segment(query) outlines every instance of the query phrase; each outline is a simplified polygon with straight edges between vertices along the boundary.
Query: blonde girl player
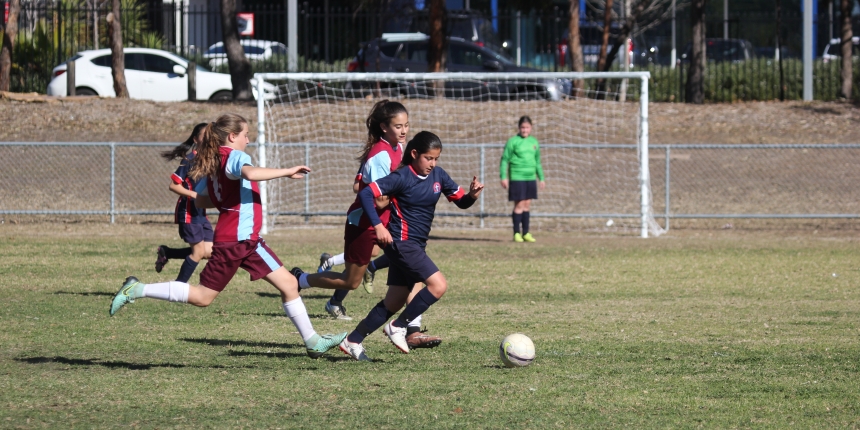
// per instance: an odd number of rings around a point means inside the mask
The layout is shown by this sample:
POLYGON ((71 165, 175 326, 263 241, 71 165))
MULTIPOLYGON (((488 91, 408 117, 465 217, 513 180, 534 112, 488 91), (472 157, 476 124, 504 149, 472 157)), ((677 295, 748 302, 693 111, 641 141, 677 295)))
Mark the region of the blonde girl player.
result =
POLYGON ((484 186, 473 177, 468 193, 464 192, 443 169, 435 166, 442 152, 442 141, 434 134, 423 130, 409 142, 405 150, 401 168, 389 175, 372 183, 359 193, 359 199, 369 218, 379 244, 391 262, 388 273, 388 288, 385 298, 377 304, 340 345, 341 351, 360 361, 370 361, 361 342, 370 334, 381 327, 394 345, 404 353, 409 353, 409 346, 406 339, 408 323, 420 316, 443 296, 447 289, 447 280, 426 253, 425 249, 438 201, 443 194, 461 209, 468 209, 480 195, 484 186), (384 195, 389 196, 394 207, 387 228, 374 209, 374 199, 384 195), (409 301, 415 283, 427 284, 409 301), (397 318, 388 323, 389 318, 405 305, 405 309, 397 318))
POLYGON ((211 254, 213 238, 213 227, 207 218, 205 209, 196 207, 194 199, 198 196, 194 189, 195 182, 187 175, 196 152, 196 147, 200 142, 207 123, 201 123, 195 126, 190 137, 170 151, 164 151, 161 155, 166 161, 171 161, 177 158, 183 158, 179 166, 171 177, 170 191, 179 196, 175 208, 175 222, 178 226, 179 236, 191 247, 181 248, 171 248, 161 244, 157 249, 157 259, 155 263, 155 269, 159 274, 169 259, 182 259, 183 263, 175 280, 181 282, 187 282, 191 277, 202 259, 208 259, 211 254))
MULTIPOLYGON (((336 318, 350 320, 342 303, 349 291, 357 288, 367 275, 377 238, 374 230, 357 197, 347 212, 347 220, 345 225, 344 252, 341 257, 337 256, 333 258, 337 263, 340 257, 345 263, 345 269, 342 273, 328 272, 309 274, 296 267, 290 270, 299 281, 300 288, 316 287, 336 290, 326 305, 326 311, 336 318)), ((374 105, 366 121, 368 133, 362 152, 358 159, 362 165, 356 177, 356 191, 366 188, 369 183, 387 176, 399 167, 403 156, 403 149, 409 129, 408 111, 401 103, 387 100, 382 100, 374 105)), ((410 341, 413 347, 434 347, 440 344, 442 339, 437 336, 432 336, 420 331, 421 320, 417 319, 410 328, 410 341)), ((385 196, 379 196, 376 200, 375 213, 386 225, 390 216, 389 199, 385 196)), ((387 266, 387 258, 382 256, 374 262, 375 270, 387 266)))
POLYGON ((248 121, 239 115, 225 114, 207 126, 189 175, 199 182, 197 186, 199 205, 217 208, 220 214, 214 233, 212 256, 200 276, 200 285, 192 285, 182 282, 171 282, 144 284, 134 277, 128 277, 113 299, 110 309, 111 317, 125 305, 143 297, 191 304, 202 307, 208 306, 226 286, 240 267, 249 272, 251 280, 264 279, 276 288, 281 294, 282 307, 301 335, 311 358, 317 358, 342 341, 347 333, 335 335, 320 335, 315 332, 298 291, 296 280, 284 267, 259 234, 262 218, 258 181, 286 178, 300 179, 311 170, 306 166, 278 169, 255 167, 244 150, 248 144, 248 121))
POLYGON ((539 141, 531 135, 532 127, 532 120, 527 116, 522 116, 519 120, 518 125, 519 133, 508 140, 505 146, 501 160, 500 167, 501 187, 508 190, 509 195, 508 200, 514 202, 512 215, 514 238, 514 242, 536 242, 529 230, 530 218, 530 203, 532 199, 537 199, 538 186, 542 191, 545 187, 544 175, 541 163, 539 141))

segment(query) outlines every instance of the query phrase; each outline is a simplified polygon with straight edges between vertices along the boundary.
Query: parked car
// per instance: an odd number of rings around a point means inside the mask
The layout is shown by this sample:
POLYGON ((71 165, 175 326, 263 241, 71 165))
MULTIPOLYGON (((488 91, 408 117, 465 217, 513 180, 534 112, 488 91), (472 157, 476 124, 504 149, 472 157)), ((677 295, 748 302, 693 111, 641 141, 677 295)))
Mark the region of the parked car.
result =
MULTIPOLYGON (((833 38, 825 47, 822 54, 822 59, 825 64, 832 61, 840 60, 842 55, 841 50, 841 38, 833 38)), ((860 49, 858 49, 858 44, 860 44, 860 37, 853 35, 852 40, 853 45, 852 52, 853 57, 860 55, 860 49)))
MULTIPOLYGON (((249 60, 254 61, 266 60, 276 56, 287 56, 287 47, 282 43, 275 41, 249 39, 239 40, 246 56, 249 60)), ((214 69, 219 66, 227 63, 227 57, 223 42, 218 42, 211 46, 204 52, 203 57, 209 61, 209 66, 214 69)))
MULTIPOLYGON (((182 57, 166 51, 144 48, 124 48, 124 57, 126 85, 131 99, 142 99, 158 101, 183 101, 188 99, 187 69, 189 61, 182 57)), ((88 96, 115 97, 111 69, 112 55, 110 49, 81 51, 52 70, 52 79, 47 86, 47 95, 64 96, 68 94, 66 73, 68 61, 75 61, 75 91, 77 95, 88 96)), ((232 100, 232 86, 230 74, 213 73, 198 65, 196 69, 196 94, 198 100, 223 101, 232 100)), ((277 88, 270 84, 266 86, 267 98, 273 97, 277 88)), ((256 88, 254 94, 256 98, 256 88)))
MULTIPOLYGON (((493 28, 493 23, 479 12, 472 10, 447 10, 446 14, 447 22, 447 37, 457 37, 480 46, 484 46, 497 52, 504 53, 503 45, 493 28)), ((384 33, 419 33, 430 34, 430 21, 427 9, 412 12, 406 16, 398 16, 386 21, 384 33)))
MULTIPOLYGON (((744 39, 732 39, 706 38, 706 61, 721 62, 727 61, 736 63, 746 61, 755 58, 755 49, 751 43, 744 39)), ((678 61, 685 63, 690 61, 692 43, 688 43, 678 61)))
MULTIPOLYGON (((421 73, 427 71, 428 63, 427 59, 429 36, 419 33, 410 34, 388 34, 364 44, 355 57, 348 65, 348 72, 386 72, 421 73)), ((471 98, 476 94, 480 95, 479 99, 493 98, 514 99, 531 98, 553 100, 558 100, 570 94, 571 82, 565 79, 537 79, 524 82, 484 85, 476 81, 446 81, 446 97, 471 98)), ((446 72, 542 72, 536 69, 517 66, 504 55, 460 38, 448 37, 448 56, 446 60, 446 72)), ((405 85, 394 90, 401 95, 409 97, 420 97, 428 95, 417 86, 405 85)), ((367 86, 357 82, 350 85, 354 88, 363 88, 367 86)))

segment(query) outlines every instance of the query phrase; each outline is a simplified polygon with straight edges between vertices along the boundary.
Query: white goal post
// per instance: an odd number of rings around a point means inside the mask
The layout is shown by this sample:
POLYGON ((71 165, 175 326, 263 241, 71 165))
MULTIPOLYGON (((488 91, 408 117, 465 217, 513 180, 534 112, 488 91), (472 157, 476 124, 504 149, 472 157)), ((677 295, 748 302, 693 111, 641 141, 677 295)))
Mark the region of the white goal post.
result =
POLYGON ((497 183, 500 155, 506 139, 516 134, 517 119, 524 114, 534 119, 534 135, 539 140, 547 186, 532 203, 532 225, 542 221, 549 230, 565 220, 588 220, 586 228, 625 228, 645 237, 664 233, 653 217, 648 156, 648 72, 544 72, 532 73, 255 73, 257 94, 263 94, 264 83, 276 84, 277 90, 257 99, 257 163, 263 167, 286 167, 306 163, 314 171, 303 181, 271 181, 261 188, 265 230, 276 225, 279 217, 305 219, 329 217, 343 222, 342 216, 354 198, 350 185, 359 166, 356 158, 366 137, 365 120, 373 104, 385 98, 402 102, 410 112, 410 136, 425 129, 440 135, 445 149, 440 164, 462 185, 474 174, 487 185, 481 201, 468 211, 455 211, 446 206, 437 208, 437 223, 463 227, 509 226, 510 203, 497 183), (576 80, 585 83, 580 91, 571 88, 576 80), (618 96, 619 88, 628 88, 626 96, 618 96), (640 86, 625 84, 630 80, 639 80, 640 86))

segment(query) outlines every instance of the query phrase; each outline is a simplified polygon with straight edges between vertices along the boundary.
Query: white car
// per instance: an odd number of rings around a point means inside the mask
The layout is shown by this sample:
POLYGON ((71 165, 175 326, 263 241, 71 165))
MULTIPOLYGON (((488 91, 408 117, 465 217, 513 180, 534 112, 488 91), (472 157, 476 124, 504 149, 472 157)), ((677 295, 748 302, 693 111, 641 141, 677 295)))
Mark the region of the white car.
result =
MULTIPOLYGON (((278 55, 287 56, 287 47, 282 43, 275 41, 249 39, 239 40, 242 47, 247 58, 252 61, 266 60, 278 55)), ((204 58, 209 60, 209 66, 213 68, 227 63, 227 57, 223 42, 219 42, 209 47, 209 48, 203 55, 204 58)))
MULTIPOLYGON (((175 54, 166 51, 146 48, 124 48, 125 78, 130 98, 160 101, 188 101, 188 86, 187 69, 189 61, 175 54)), ((110 49, 80 51, 68 61, 75 60, 75 95, 89 96, 115 97, 111 67, 112 54, 110 49)), ((231 75, 222 73, 213 73, 198 65, 196 69, 196 96, 197 100, 226 101, 232 100, 232 90, 231 75)), ((47 88, 47 94, 54 96, 67 96, 67 61, 53 69, 52 78, 47 88)), ((268 83, 265 98, 271 98, 276 88, 268 83)), ((254 95, 256 98, 256 89, 252 86, 254 95)))
MULTIPOLYGON (((822 54, 822 59, 825 64, 831 61, 837 61, 841 59, 841 38, 833 38, 826 46, 822 54)), ((860 45, 860 37, 854 36, 852 39, 853 46, 852 50, 853 56, 858 56, 858 45, 860 45)))

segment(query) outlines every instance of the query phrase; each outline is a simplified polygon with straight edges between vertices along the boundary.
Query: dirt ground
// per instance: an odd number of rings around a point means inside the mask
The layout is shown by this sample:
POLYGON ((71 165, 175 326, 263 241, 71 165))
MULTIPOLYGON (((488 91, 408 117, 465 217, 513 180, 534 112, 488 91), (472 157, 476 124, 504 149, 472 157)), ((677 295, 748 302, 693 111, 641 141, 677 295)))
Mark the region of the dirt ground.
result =
MULTIPOLYGON (((223 112, 238 113, 252 120, 256 118, 256 105, 251 103, 220 104, 186 102, 168 103, 128 100, 79 98, 69 99, 41 97, 39 101, 23 102, 0 98, 0 141, 37 142, 57 141, 62 142, 179 142, 185 139, 189 130, 198 122, 210 121, 223 112)), ((860 107, 848 103, 756 102, 750 103, 695 105, 664 103, 651 103, 649 109, 650 142, 657 144, 696 143, 860 143, 860 107)))

